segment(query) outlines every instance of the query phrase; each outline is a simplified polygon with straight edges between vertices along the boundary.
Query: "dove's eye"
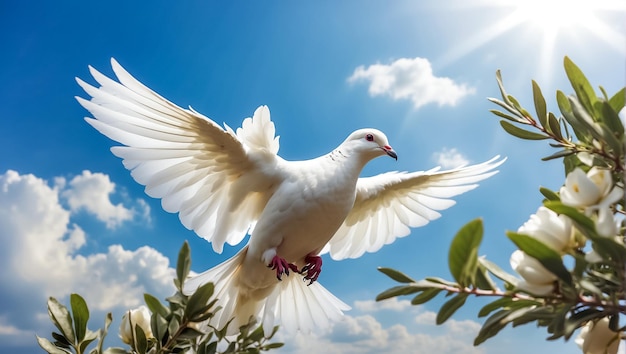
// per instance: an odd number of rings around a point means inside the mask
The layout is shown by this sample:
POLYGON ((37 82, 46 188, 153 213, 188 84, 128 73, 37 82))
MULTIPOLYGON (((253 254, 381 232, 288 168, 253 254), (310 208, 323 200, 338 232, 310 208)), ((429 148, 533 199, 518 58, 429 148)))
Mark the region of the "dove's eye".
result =
POLYGON ((371 134, 367 134, 366 136, 366 140, 372 142, 370 141, 374 141, 374 136, 371 134))

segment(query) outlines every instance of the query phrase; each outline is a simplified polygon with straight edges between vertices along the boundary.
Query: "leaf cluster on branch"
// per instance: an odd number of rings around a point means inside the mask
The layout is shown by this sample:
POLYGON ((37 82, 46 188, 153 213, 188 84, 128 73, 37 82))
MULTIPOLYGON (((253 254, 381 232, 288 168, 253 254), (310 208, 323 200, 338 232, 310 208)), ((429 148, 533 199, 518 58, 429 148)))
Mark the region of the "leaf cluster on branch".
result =
POLYGON ((412 305, 423 304, 442 294, 449 298, 441 307, 436 318, 436 324, 442 324, 464 305, 469 296, 496 298, 481 308, 477 316, 486 318, 473 344, 477 345, 494 336, 507 325, 517 326, 530 323, 546 329, 549 340, 563 338, 568 341, 577 329, 583 327, 577 341, 584 353, 615 353, 626 328, 623 318, 626 313, 626 268, 624 184, 625 158, 624 126, 618 114, 625 107, 626 91, 624 87, 610 98, 602 87, 598 96, 581 70, 566 56, 563 66, 575 93, 568 96, 559 90, 556 94, 560 115, 549 112, 539 85, 533 80, 532 87, 536 117, 520 105, 517 99, 505 91, 500 72, 496 76, 502 99, 488 99, 505 110, 490 110, 501 119, 500 124, 505 131, 518 138, 529 140, 552 139, 550 145, 560 150, 542 160, 563 159, 566 181, 559 191, 540 188, 544 199, 538 211, 516 231, 507 231, 506 235, 518 249, 511 256, 511 266, 519 276, 507 272, 478 253, 483 236, 483 222, 480 218, 469 222, 456 234, 450 246, 448 262, 453 281, 430 277, 417 281, 397 270, 383 267, 378 270, 401 284, 378 294, 377 301, 399 296, 412 295, 412 305))
POLYGON ((200 287, 189 296, 182 293, 183 284, 189 273, 191 262, 189 245, 186 241, 179 252, 174 283, 178 292, 166 299, 167 306, 151 294, 144 294, 145 306, 129 311, 123 316, 120 328, 120 339, 129 345, 128 349, 117 347, 103 348, 103 343, 112 321, 112 313, 107 313, 105 320, 104 327, 96 331, 92 331, 87 328, 89 317, 89 309, 84 299, 79 294, 71 294, 70 299, 71 311, 52 296, 48 302, 48 315, 59 332, 52 332, 53 341, 37 336, 37 341, 44 350, 51 354, 85 353, 94 354, 124 354, 133 353, 142 354, 187 353, 207 354, 220 353, 240 353, 253 354, 282 347, 283 343, 269 342, 278 329, 277 325, 268 337, 264 336, 263 328, 253 320, 239 328, 239 334, 234 337, 225 336, 228 325, 221 329, 207 325, 206 321, 215 315, 221 309, 215 306, 217 299, 213 298, 214 286, 211 282, 200 287), (95 348, 87 348, 96 340, 95 348))

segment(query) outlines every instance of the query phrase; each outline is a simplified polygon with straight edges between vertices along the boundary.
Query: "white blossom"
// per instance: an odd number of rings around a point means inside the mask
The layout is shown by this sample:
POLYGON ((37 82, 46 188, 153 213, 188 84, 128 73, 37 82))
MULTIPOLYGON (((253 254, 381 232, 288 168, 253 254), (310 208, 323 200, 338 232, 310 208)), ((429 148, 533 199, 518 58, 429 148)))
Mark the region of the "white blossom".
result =
POLYGON ((133 344, 133 339, 137 337, 134 331, 135 326, 139 326, 143 331, 147 339, 154 337, 152 332, 150 323, 151 319, 151 315, 147 307, 143 305, 135 309, 128 311, 123 315, 120 327, 119 335, 123 342, 130 345, 133 344))
POLYGON ((583 208, 601 205, 610 205, 618 201, 623 195, 622 189, 616 186, 612 189, 613 185, 613 181, 609 170, 593 167, 586 173, 578 167, 567 175, 565 184, 560 190, 561 201, 565 204, 570 206, 583 208))
POLYGON ((564 215, 559 215, 546 207, 540 206, 536 213, 530 216, 529 220, 522 225, 517 231, 535 238, 561 254, 572 243, 572 224, 570 219, 564 215))
POLYGON ((620 339, 620 333, 610 330, 609 325, 609 319, 605 317, 595 322, 591 321, 584 326, 575 341, 582 350, 583 354, 616 354, 618 350, 620 339))

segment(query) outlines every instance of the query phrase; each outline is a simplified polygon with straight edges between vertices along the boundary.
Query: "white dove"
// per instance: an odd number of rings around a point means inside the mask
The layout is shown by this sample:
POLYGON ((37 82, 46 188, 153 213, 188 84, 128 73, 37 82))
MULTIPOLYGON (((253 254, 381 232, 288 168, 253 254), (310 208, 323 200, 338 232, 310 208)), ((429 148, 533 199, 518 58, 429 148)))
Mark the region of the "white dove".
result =
POLYGON ((279 144, 268 108, 262 105, 235 132, 225 124, 224 129, 210 119, 190 108, 184 109, 167 100, 139 82, 112 59, 112 66, 119 83, 90 68, 91 73, 100 86, 96 88, 77 78, 79 84, 93 99, 76 98, 95 118, 84 118, 99 132, 124 145, 111 148, 138 183, 146 186, 145 191, 149 196, 162 199, 162 206, 167 212, 178 213, 182 224, 210 242, 216 252, 221 253, 224 243, 237 244, 250 234, 249 242, 238 254, 221 264, 187 281, 184 291, 188 294, 207 282, 213 282, 219 303, 224 308, 210 321, 213 326, 221 329, 233 318, 227 332, 233 333, 252 316, 261 321, 267 334, 276 323, 291 329, 307 331, 326 326, 351 308, 316 282, 321 270, 322 261, 320 255, 328 252, 333 259, 357 258, 366 252, 374 252, 398 238, 410 234, 410 228, 424 225, 440 216, 438 212, 456 203, 449 198, 473 189, 477 182, 497 173, 494 169, 505 161, 497 156, 482 164, 445 171, 436 168, 425 172, 391 172, 360 179, 361 170, 372 159, 385 155, 398 159, 383 132, 371 128, 357 130, 328 154, 306 161, 287 161, 277 155, 279 144))

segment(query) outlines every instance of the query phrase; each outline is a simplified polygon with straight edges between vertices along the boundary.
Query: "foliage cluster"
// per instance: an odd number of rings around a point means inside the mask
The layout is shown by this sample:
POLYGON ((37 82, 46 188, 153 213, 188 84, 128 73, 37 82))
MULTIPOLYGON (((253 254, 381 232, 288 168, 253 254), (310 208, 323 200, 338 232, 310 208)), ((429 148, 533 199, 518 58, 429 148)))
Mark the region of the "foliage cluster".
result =
POLYGON ((504 130, 515 137, 528 140, 552 139, 551 146, 559 150, 542 160, 563 159, 566 180, 559 192, 540 188, 543 198, 542 207, 517 231, 507 231, 506 235, 519 250, 511 256, 511 266, 522 278, 506 272, 499 266, 478 254, 483 235, 483 223, 481 219, 472 220, 458 232, 451 243, 448 262, 453 281, 430 277, 417 281, 397 270, 386 268, 378 269, 400 284, 379 294, 377 300, 412 294, 412 305, 424 304, 442 293, 449 298, 441 307, 436 318, 437 325, 443 323, 465 304, 469 296, 493 297, 497 298, 479 309, 478 317, 487 317, 473 344, 479 345, 509 324, 515 326, 532 323, 547 330, 549 340, 560 338, 569 339, 578 328, 590 327, 608 318, 608 341, 602 351, 613 352, 626 327, 620 317, 626 314, 626 257, 624 217, 624 152, 625 148, 624 127, 617 113, 624 109, 626 93, 624 88, 610 97, 602 87, 598 96, 580 69, 566 56, 564 67, 574 92, 571 96, 557 90, 556 98, 561 115, 549 112, 539 85, 533 80, 532 87, 536 117, 522 106, 516 98, 505 91, 499 70, 496 75, 502 99, 488 99, 503 109, 490 111, 501 119, 500 124, 504 130))
POLYGON ((166 299, 167 306, 151 294, 144 294, 144 300, 149 310, 147 318, 142 318, 141 311, 134 310, 127 313, 122 320, 123 324, 120 329, 120 336, 130 348, 112 347, 103 349, 103 343, 112 321, 112 313, 107 313, 105 320, 104 327, 96 331, 92 331, 87 328, 89 317, 89 309, 84 299, 79 294, 71 294, 70 299, 71 312, 62 304, 52 297, 48 302, 48 311, 50 318, 58 331, 52 333, 52 341, 37 336, 38 344, 49 354, 87 353, 92 354, 120 354, 195 353, 199 354, 228 353, 254 354, 282 347, 283 343, 269 342, 279 327, 275 326, 270 336, 265 337, 262 326, 258 326, 254 320, 240 328, 239 334, 233 338, 226 336, 227 325, 221 330, 208 325, 206 321, 215 315, 220 309, 216 304, 217 300, 213 298, 214 286, 211 282, 200 287, 191 295, 185 295, 182 291, 184 282, 190 271, 191 260, 189 247, 186 241, 179 252, 174 282, 177 292, 166 299), (91 343, 95 343, 94 347, 89 349, 91 343))

